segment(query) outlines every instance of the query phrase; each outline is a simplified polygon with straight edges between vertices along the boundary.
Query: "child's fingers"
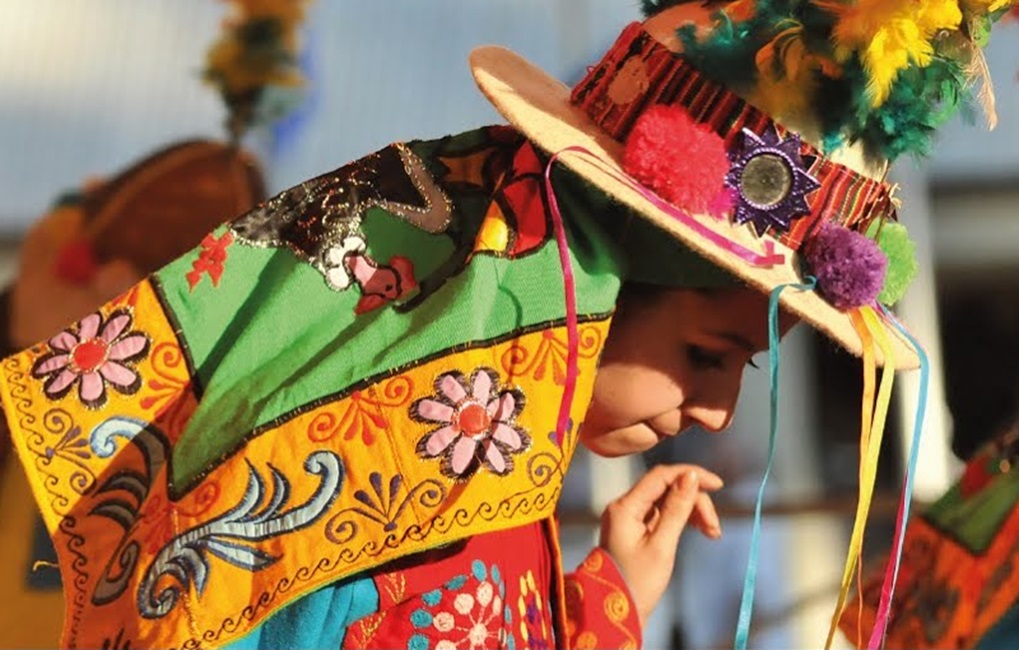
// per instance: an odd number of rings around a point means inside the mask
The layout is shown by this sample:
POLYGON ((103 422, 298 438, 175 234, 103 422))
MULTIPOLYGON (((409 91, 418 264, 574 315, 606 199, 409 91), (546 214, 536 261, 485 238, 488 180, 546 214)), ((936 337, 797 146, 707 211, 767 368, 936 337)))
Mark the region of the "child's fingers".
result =
POLYGON ((724 481, 720 476, 700 466, 683 466, 697 473, 699 490, 705 491, 714 492, 724 487, 724 481))
POLYGON ((696 507, 700 493, 699 489, 698 474, 693 471, 687 471, 669 490, 663 501, 660 509, 661 513, 656 527, 651 533, 651 541, 666 549, 674 549, 678 543, 680 536, 696 507))
POLYGON ((721 527, 720 520, 710 495, 704 492, 700 492, 697 498, 692 516, 696 524, 704 535, 714 539, 721 537, 721 527))
POLYGON ((720 477, 709 471, 696 466, 684 464, 658 465, 645 474, 627 493, 617 500, 616 504, 643 522, 647 514, 668 492, 670 487, 685 473, 695 472, 701 489, 714 491, 725 485, 720 477))

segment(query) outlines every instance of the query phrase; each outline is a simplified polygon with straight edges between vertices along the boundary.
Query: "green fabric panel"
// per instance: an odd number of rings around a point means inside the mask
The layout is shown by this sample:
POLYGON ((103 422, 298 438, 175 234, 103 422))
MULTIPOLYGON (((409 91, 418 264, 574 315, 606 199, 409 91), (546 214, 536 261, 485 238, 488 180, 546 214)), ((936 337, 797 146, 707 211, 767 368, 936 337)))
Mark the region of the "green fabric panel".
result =
POLYGON ((965 546, 970 552, 977 554, 984 553, 1000 530, 1003 523, 1019 501, 1019 472, 1008 472, 995 477, 991 483, 967 498, 963 498, 958 484, 954 485, 943 497, 929 507, 923 516, 934 525, 965 546))
MULTIPOLYGON (((341 392, 359 382, 465 343, 490 340, 529 326, 559 320, 565 316, 560 264, 556 244, 550 240, 533 252, 514 260, 480 254, 414 309, 402 314, 389 305, 355 317, 354 308, 361 294, 356 287, 338 293, 329 288, 318 271, 289 251, 232 244, 221 285, 214 289, 207 282, 191 292, 184 277, 191 260, 179 260, 159 274, 166 301, 178 323, 204 389, 200 405, 173 451, 173 484, 179 492, 215 460, 229 453, 252 429, 270 423, 297 408, 341 392)), ((613 309, 620 282, 618 262, 612 242, 588 216, 602 211, 589 197, 559 197, 570 232, 579 314, 605 313, 613 309)), ((372 253, 384 261, 390 252, 410 257, 424 269, 448 257, 453 248, 448 236, 427 234, 377 210, 363 222, 363 233, 372 253)))

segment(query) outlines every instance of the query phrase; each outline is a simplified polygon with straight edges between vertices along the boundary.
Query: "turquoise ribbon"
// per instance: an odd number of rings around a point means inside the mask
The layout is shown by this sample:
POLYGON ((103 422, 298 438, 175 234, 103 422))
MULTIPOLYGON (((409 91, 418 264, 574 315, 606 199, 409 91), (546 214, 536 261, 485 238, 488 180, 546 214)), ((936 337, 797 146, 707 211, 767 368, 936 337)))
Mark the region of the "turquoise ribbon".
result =
POLYGON ((770 399, 770 423, 768 459, 757 497, 749 554, 741 601, 734 646, 738 650, 745 650, 749 635, 758 563, 758 554, 764 491, 773 464, 778 420, 779 378, 779 327, 778 318, 780 293, 788 288, 804 291, 813 290, 816 284, 816 278, 808 276, 805 283, 791 283, 779 285, 770 293, 768 318, 769 340, 770 399))

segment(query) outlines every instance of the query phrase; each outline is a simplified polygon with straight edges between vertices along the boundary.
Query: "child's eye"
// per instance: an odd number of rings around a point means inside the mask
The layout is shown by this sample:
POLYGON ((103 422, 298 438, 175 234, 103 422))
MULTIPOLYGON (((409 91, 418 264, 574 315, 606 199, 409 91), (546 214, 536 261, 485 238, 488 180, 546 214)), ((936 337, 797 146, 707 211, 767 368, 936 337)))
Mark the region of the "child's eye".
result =
POLYGON ((686 345, 687 358, 691 365, 700 370, 721 370, 724 366, 724 357, 697 345, 686 345))

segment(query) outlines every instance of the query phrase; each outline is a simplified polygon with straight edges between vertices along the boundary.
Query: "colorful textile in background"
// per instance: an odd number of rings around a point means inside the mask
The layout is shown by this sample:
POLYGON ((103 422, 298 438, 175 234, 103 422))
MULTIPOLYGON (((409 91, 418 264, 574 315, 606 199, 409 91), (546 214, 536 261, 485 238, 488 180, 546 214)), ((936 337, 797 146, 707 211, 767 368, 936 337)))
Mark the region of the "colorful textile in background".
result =
MULTIPOLYGON (((59 553, 69 607, 63 642, 71 646, 199 647, 237 640, 279 607, 326 584, 437 545, 545 519, 552 514, 575 440, 575 426, 560 449, 553 440, 565 375, 566 338, 560 264, 545 209, 539 157, 512 129, 490 128, 429 142, 395 145, 284 192, 208 236, 200 247, 40 346, 3 360, 2 396, 16 446, 59 553)), ((567 218, 580 318, 580 373, 571 421, 581 421, 620 282, 619 259, 608 236, 587 215, 612 213, 594 197, 564 191, 558 198, 567 218)))
MULTIPOLYGON (((986 445, 968 462, 961 480, 925 512, 911 520, 907 529, 896 597, 891 610, 885 647, 909 649, 932 648, 980 648, 985 635, 996 628, 998 643, 1007 638, 1010 645, 990 645, 985 647, 1011 647, 1019 643, 1019 625, 1013 625, 1010 631, 1002 628, 1019 601, 1019 503, 1019 473, 1015 465, 1018 457, 1015 435, 1008 435, 986 445)), ((861 647, 869 636, 880 594, 882 571, 864 583, 862 620, 859 597, 846 607, 840 626, 851 642, 861 647), (863 631, 862 641, 857 639, 858 629, 863 631)))

